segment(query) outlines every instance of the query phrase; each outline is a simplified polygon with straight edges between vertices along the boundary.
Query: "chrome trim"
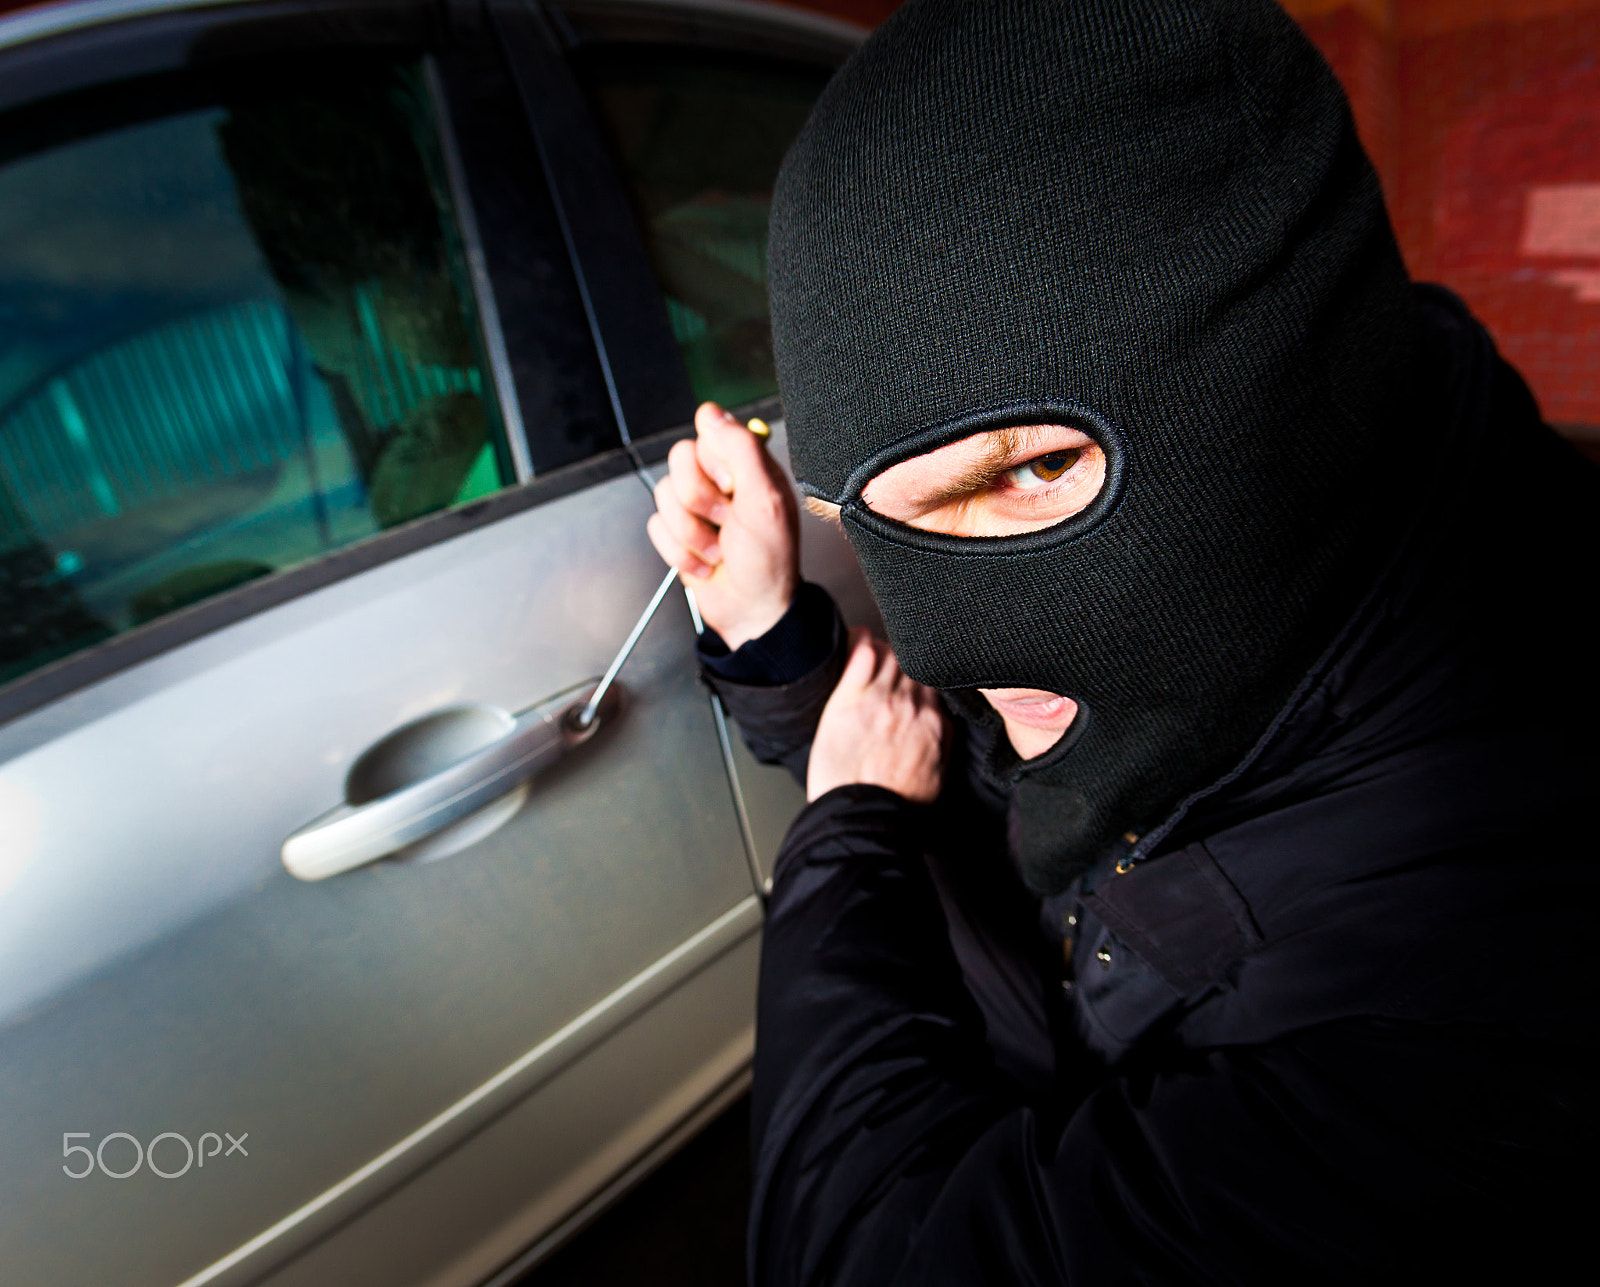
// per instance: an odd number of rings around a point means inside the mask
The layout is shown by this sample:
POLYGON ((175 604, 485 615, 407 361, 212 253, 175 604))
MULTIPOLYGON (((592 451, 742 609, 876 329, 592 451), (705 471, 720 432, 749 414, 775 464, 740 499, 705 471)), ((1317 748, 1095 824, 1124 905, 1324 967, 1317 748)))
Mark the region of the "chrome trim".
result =
POLYGON ((442 1112, 372 1160, 239 1247, 183 1281, 176 1287, 201 1287, 216 1280, 288 1233, 324 1213, 349 1218, 375 1197, 385 1181, 392 1184, 404 1177, 378 1177, 398 1160, 427 1146, 430 1153, 444 1152, 512 1103, 532 1092, 708 964, 759 931, 763 920, 760 901, 751 895, 442 1112))
POLYGON ((501 735, 448 767, 380 797, 358 805, 342 804, 291 834, 281 846, 281 860, 290 874, 303 881, 318 881, 350 871, 438 833, 524 786, 529 778, 563 757, 580 739, 568 732, 562 716, 577 705, 570 693, 513 716, 497 707, 472 702, 430 714, 391 732, 358 758, 357 766, 369 755, 390 753, 394 740, 427 723, 473 711, 500 723, 501 735))
POLYGON ((433 55, 423 58, 424 80, 438 126, 438 135, 448 183, 474 293, 487 358, 517 483, 526 482, 535 475, 506 345, 478 225, 466 178, 446 93, 433 55))
POLYGON ((64 0, 63 3, 48 4, 24 10, 0 19, 0 50, 78 30, 135 17, 213 7, 232 7, 252 2, 252 0, 64 0))

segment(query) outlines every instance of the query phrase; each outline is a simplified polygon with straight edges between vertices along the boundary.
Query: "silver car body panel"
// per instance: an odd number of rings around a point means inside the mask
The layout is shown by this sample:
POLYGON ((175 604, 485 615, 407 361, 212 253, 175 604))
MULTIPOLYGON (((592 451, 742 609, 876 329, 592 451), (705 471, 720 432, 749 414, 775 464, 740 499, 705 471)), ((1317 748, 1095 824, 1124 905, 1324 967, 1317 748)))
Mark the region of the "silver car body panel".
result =
POLYGON ((690 985, 673 990, 496 1120, 328 1239, 263 1281, 272 1287, 470 1287, 491 1277, 500 1284, 548 1254, 614 1196, 748 1085, 759 940, 753 933, 697 972, 690 985))
MULTIPOLYGON (((339 803, 354 757, 390 730, 433 710, 474 701, 520 710, 597 674, 653 588, 659 566, 641 534, 650 499, 627 475, 369 570, 125 671, 0 730, 0 792, 9 803, 10 886, 0 898, 0 988, 7 1024, 0 1038, 0 1194, 8 1283, 178 1283, 229 1255, 380 1158, 402 1173, 415 1163, 393 1149, 490 1083, 526 1090, 506 1069, 747 901, 751 882, 710 708, 696 678, 691 625, 681 596, 659 613, 623 674, 625 707, 615 721, 538 780, 515 818, 465 851, 423 866, 384 862, 310 885, 285 873, 278 853, 286 836, 339 803), (160 1133, 250 1132, 251 1153, 169 1182, 143 1171, 127 1181, 62 1174, 64 1132, 151 1140, 160 1133)), ((635 1070, 645 1100, 658 1075, 646 1065, 635 1070)), ((129 1143, 113 1148, 111 1170, 132 1163, 129 1143)))
MULTIPOLYGON (((403 1141, 179 1286, 251 1281, 258 1252, 276 1259, 363 1211, 355 1238, 347 1230, 270 1279, 273 1283, 322 1282, 395 1284, 435 1279, 426 1248, 437 1240, 428 1221, 412 1217, 417 1192, 442 1185, 457 1205, 471 1207, 478 1225, 497 1206, 513 1208, 513 1230, 488 1239, 481 1233, 469 1241, 473 1283, 555 1226, 619 1168, 619 1159, 602 1158, 618 1132, 639 1137, 621 1150, 627 1159, 642 1153, 691 1113, 730 1086, 741 1085, 753 1048, 753 1023, 749 1022, 754 951, 761 919, 759 903, 753 896, 571 1022, 403 1141), (651 1113, 638 1114, 633 1095, 595 1096, 599 1065, 617 1062, 616 1046, 629 1048, 625 1061, 661 1070, 664 1050, 651 1041, 638 1051, 639 1034, 617 1035, 652 1007, 658 1010, 644 1026, 675 1026, 667 1013, 686 1008, 668 1039, 690 1066, 674 1077, 660 1076, 651 1113), (460 1191, 486 1188, 471 1163, 442 1160, 377 1206, 370 1191, 394 1187, 392 1168, 416 1172, 419 1157, 441 1159, 461 1144, 468 1155, 486 1150, 506 1155, 504 1121, 474 1140, 480 1128, 513 1106, 518 1145, 505 1163, 521 1172, 509 1183, 501 1177, 465 1204, 460 1191), (546 1096, 523 1103, 604 1043, 610 1044, 558 1092, 575 1101, 560 1109, 546 1096), (712 1026, 719 1041, 684 1040, 686 1026, 712 1026), (574 1117, 620 1117, 603 1128, 574 1129, 574 1117), (569 1160, 563 1160, 549 1130, 552 1117, 560 1121, 569 1160), (715 1005, 701 973, 714 973, 718 992, 731 992, 722 1005, 715 1005), (336 1277, 327 1271, 332 1260, 341 1266, 336 1277), (707 1049, 717 1053, 709 1062, 699 1062, 707 1049)), ((461 1216, 449 1224, 460 1231, 461 1216)))
MULTIPOLYGON (((464 702, 524 711, 600 672, 660 575, 642 532, 650 497, 627 474, 444 538, 162 651, 0 725, 0 1253, 7 1284, 410 1283, 463 1287, 535 1262, 745 1085, 752 1047, 758 904, 751 896, 751 861, 765 874, 803 794, 785 771, 753 763, 696 680, 689 610, 672 595, 622 673, 622 714, 533 783, 513 817, 463 851, 429 864, 378 863, 311 885, 291 878, 279 859, 284 838, 342 802, 347 771, 364 749, 404 723, 464 702), (250 1150, 164 1180, 147 1167, 125 1180, 71 1177, 62 1152, 68 1131, 88 1138, 243 1135, 250 1150)), ((90 0, 0 18, 0 48, 156 12, 230 4, 231 0, 90 0)), ((807 518, 806 574, 832 587, 852 620, 873 618, 843 536, 807 518)), ((721 15, 845 43, 860 37, 848 24, 729 1, 649 0, 633 7, 721 15)), ((497 333, 480 263, 473 273, 491 342, 497 333)), ((510 425, 516 409, 495 371, 510 425)))

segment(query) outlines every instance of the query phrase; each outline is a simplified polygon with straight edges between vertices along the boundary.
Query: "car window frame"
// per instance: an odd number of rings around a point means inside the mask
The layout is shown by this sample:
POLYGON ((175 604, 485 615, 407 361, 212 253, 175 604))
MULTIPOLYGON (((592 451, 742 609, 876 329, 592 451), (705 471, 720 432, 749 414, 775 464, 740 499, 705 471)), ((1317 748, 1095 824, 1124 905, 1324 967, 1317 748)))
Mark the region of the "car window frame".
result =
MULTIPOLYGON (((234 0, 221 6, 174 5, 157 0, 122 0, 112 5, 91 4, 0 19, 0 113, 87 91, 128 92, 156 78, 208 70, 197 66, 191 51, 201 36, 224 48, 215 65, 342 48, 420 56, 431 92, 462 239, 467 242, 473 300, 517 478, 492 495, 428 515, 172 612, 17 677, 0 688, 0 724, 5 724, 108 677, 277 606, 389 562, 587 487, 639 470, 643 459, 618 431, 615 443, 566 466, 529 478, 530 451, 520 413, 523 399, 508 368, 500 329, 517 292, 497 288, 478 241, 473 197, 492 177, 475 172, 461 157, 439 55, 452 41, 490 38, 470 12, 453 25, 449 5, 426 0, 234 0)), ((548 174, 534 178, 545 183, 553 203, 560 200, 548 174)), ((568 254, 567 263, 581 284, 583 275, 568 254)), ((595 409, 609 423, 612 408, 595 409)))
POLYGON ((692 46, 837 69, 869 35, 868 28, 817 13, 745 3, 741 0, 700 0, 679 4, 669 0, 545 0, 545 6, 568 49, 599 43, 650 44, 692 46))
MULTIPOLYGON (((569 249, 589 306, 597 344, 611 380, 618 422, 641 470, 663 459, 674 441, 693 435, 694 394, 622 176, 617 171, 571 57, 586 45, 617 42, 692 47, 834 69, 867 37, 867 29, 840 20, 733 0, 698 0, 682 5, 667 0, 482 0, 486 15, 498 33, 539 145, 553 200, 569 232, 569 249)), ((769 416, 780 411, 774 398, 763 398, 745 408, 769 416)))
MULTIPOLYGON (((822 15, 735 0, 542 0, 533 0, 487 0, 491 6, 520 7, 531 14, 562 57, 538 71, 559 84, 560 108, 570 119, 582 116, 602 180, 590 178, 590 192, 604 191, 609 221, 629 240, 631 284, 611 297, 598 298, 604 335, 611 312, 636 318, 649 316, 655 329, 654 345, 668 349, 688 391, 688 374, 666 313, 664 293, 651 266, 622 175, 618 172, 574 62, 589 46, 657 46, 727 54, 748 54, 761 60, 832 71, 837 69, 871 33, 864 27, 822 15)), ((649 407, 655 394, 646 378, 639 383, 625 352, 611 357, 623 406, 648 437, 633 436, 644 465, 664 459, 672 443, 694 435, 692 389, 676 419, 658 413, 642 421, 634 408, 649 407)), ((768 419, 782 418, 781 402, 774 393, 734 409, 768 419)), ((581 264, 589 248, 576 245, 575 256, 581 264)), ((563 180, 561 172, 551 171, 552 189, 563 180)))
MULTIPOLYGON (((531 0, 483 0, 485 13, 500 42, 535 139, 604 370, 614 412, 624 444, 632 450, 637 443, 692 420, 694 404, 692 390, 621 179, 613 167, 601 135, 547 12, 531 0)), ((635 464, 642 470, 647 462, 634 451, 635 464)))

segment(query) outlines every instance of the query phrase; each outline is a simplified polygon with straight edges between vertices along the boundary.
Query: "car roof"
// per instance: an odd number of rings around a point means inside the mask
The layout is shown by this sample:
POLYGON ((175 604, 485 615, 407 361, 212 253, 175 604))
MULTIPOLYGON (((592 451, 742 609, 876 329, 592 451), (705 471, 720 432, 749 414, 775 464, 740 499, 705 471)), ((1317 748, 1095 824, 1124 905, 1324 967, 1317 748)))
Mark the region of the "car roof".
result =
MULTIPOLYGON (((846 53, 866 36, 866 29, 845 21, 785 5, 758 3, 751 0, 568 0, 558 6, 572 17, 610 23, 634 21, 700 19, 722 28, 768 29, 846 53)), ((0 48, 27 43, 31 40, 144 14, 243 3, 248 0, 60 0, 42 4, 32 0, 0 0, 0 48)))

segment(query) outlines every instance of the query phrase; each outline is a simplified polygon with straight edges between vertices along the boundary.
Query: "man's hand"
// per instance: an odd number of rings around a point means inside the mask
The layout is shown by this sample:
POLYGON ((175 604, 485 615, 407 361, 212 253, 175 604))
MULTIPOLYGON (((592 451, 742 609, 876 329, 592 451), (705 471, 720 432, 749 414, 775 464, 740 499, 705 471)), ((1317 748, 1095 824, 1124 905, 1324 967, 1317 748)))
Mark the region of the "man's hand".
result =
POLYGON ((807 800, 815 800, 834 787, 855 783, 883 786, 916 803, 931 803, 939 793, 948 726, 936 692, 905 676, 887 643, 859 627, 851 630, 851 651, 839 681, 822 714, 810 754, 807 782, 807 800))
POLYGON ((647 532, 659 555, 679 572, 694 594, 703 619, 733 649, 765 633, 786 613, 798 586, 798 513, 794 495, 779 467, 769 458, 760 439, 714 403, 701 404, 695 416, 697 439, 677 442, 668 455, 669 472, 655 488, 657 511, 648 521, 647 532))

